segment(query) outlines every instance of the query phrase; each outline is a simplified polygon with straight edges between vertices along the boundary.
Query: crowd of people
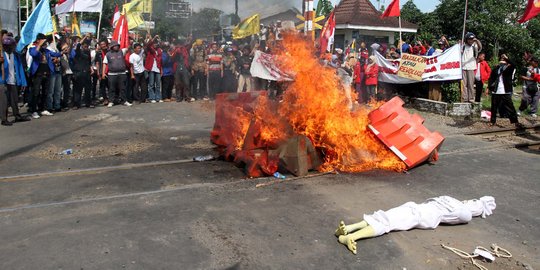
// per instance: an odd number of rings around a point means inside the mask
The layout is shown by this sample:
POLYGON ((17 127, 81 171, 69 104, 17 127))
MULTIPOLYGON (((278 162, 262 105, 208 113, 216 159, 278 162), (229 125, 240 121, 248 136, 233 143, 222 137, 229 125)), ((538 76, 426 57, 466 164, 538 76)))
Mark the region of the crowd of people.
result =
POLYGON ((133 104, 171 102, 189 102, 213 99, 217 93, 251 91, 255 89, 255 83, 259 84, 258 89, 264 89, 267 82, 252 78, 250 70, 254 52, 259 48, 259 43, 253 45, 245 44, 239 46, 230 42, 222 44, 206 42, 200 39, 194 40, 178 40, 162 41, 159 36, 140 38, 130 38, 128 48, 122 48, 118 42, 105 38, 98 41, 89 34, 82 37, 55 36, 39 34, 34 42, 28 46, 20 53, 15 51, 17 41, 12 33, 2 30, 1 39, 4 51, 0 56, 0 61, 4 74, 0 83, 0 110, 2 125, 9 126, 16 122, 22 122, 46 116, 52 116, 56 113, 83 108, 94 108, 99 105, 110 107, 117 105, 132 106, 133 104), (23 116, 19 110, 25 105, 28 109, 29 116, 23 116), (8 121, 8 107, 11 108, 14 120, 8 121))
MULTIPOLYGON (((0 81, 0 113, 2 125, 9 126, 16 122, 23 122, 64 111, 101 106, 112 107, 116 105, 132 106, 133 104, 171 102, 189 102, 213 99, 218 93, 260 90, 272 90, 269 96, 274 97, 283 93, 282 84, 252 77, 250 70, 255 52, 259 50, 269 54, 282 38, 279 22, 268 27, 261 25, 261 31, 257 38, 240 45, 230 42, 220 44, 199 39, 172 40, 162 41, 159 36, 139 38, 130 37, 127 47, 122 49, 119 43, 109 38, 98 40, 89 34, 82 37, 74 37, 39 34, 34 42, 19 53, 15 51, 17 41, 12 34, 2 29, 1 38, 3 52, 0 56, 3 76, 0 81), (19 112, 24 105, 28 108, 28 116, 19 112), (8 121, 8 108, 11 108, 14 120, 8 121)), ((500 56, 500 64, 492 69, 486 61, 482 45, 473 33, 467 33, 462 48, 463 90, 461 96, 462 102, 479 103, 483 93, 492 95, 492 123, 496 122, 497 113, 509 117, 512 123, 517 123, 517 116, 530 107, 531 117, 536 117, 539 96, 538 83, 540 79, 537 59, 530 54, 526 54, 526 62, 530 65, 522 71, 523 93, 521 107, 516 111, 512 103, 515 63, 504 54, 500 56)), ((402 53, 426 56, 440 55, 451 46, 444 35, 437 42, 413 40, 406 42, 400 41, 397 47, 374 43, 368 47, 365 42, 352 42, 344 49, 339 48, 319 55, 324 66, 335 69, 342 82, 351 110, 354 102, 365 103, 377 98, 379 71, 375 51, 390 60, 400 59, 402 53), (358 100, 352 100, 351 91, 357 92, 358 100)))

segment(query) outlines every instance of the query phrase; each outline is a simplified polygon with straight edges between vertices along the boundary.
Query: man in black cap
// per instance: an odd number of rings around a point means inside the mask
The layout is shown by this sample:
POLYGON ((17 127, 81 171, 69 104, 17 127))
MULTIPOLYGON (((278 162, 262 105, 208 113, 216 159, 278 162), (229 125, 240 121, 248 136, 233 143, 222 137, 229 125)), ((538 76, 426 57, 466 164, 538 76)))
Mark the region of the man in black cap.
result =
POLYGON ((55 65, 52 58, 55 57, 61 57, 61 53, 50 51, 47 47, 46 36, 40 33, 37 36, 36 40, 33 45, 29 50, 29 53, 32 58, 32 63, 30 67, 30 74, 32 77, 32 95, 31 93, 29 112, 32 113, 32 117, 36 119, 40 118, 40 114, 47 116, 52 116, 53 114, 45 109, 45 103, 49 87, 49 77, 51 73, 55 72, 55 65))
POLYGON ((462 61, 463 79, 464 85, 461 98, 462 102, 475 102, 475 71, 477 67, 477 61, 478 53, 482 50, 482 46, 480 42, 473 33, 468 32, 465 37, 465 43, 463 44, 462 55, 462 61))
POLYGON ((128 106, 132 106, 132 104, 127 101, 126 94, 126 82, 127 78, 126 71, 127 70, 124 52, 120 48, 120 44, 116 41, 112 41, 109 47, 110 51, 108 51, 103 61, 103 65, 102 70, 108 70, 108 74, 103 73, 102 76, 103 81, 108 75, 109 89, 109 98, 111 99, 109 102, 108 107, 112 107, 114 104, 114 102, 128 106))
POLYGON ((500 61, 498 66, 492 70, 488 83, 489 90, 492 96, 491 103, 491 124, 495 126, 497 114, 500 108, 507 112, 509 115, 510 122, 516 125, 516 127, 522 127, 518 120, 516 111, 512 101, 513 85, 513 80, 515 68, 515 63, 508 58, 504 53, 499 57, 500 61))
POLYGON ((73 92, 74 100, 74 109, 78 109, 82 106, 81 99, 84 90, 84 102, 86 107, 91 108, 96 107, 92 104, 91 95, 91 89, 92 85, 91 80, 91 76, 94 72, 91 66, 91 59, 89 47, 90 45, 91 39, 89 35, 85 35, 80 43, 76 44, 75 49, 72 53, 73 64, 74 82, 73 92))
POLYGON ((27 88, 27 83, 20 55, 15 52, 16 41, 12 37, 6 36, 2 41, 4 50, 2 54, 4 70, 4 77, 0 79, 0 90, 0 94, 5 94, 5 102, 0 102, 0 112, 2 120, 2 125, 11 125, 11 122, 7 121, 8 105, 11 107, 16 122, 20 122, 29 121, 29 119, 20 115, 18 105, 18 97, 19 95, 18 88, 27 88))

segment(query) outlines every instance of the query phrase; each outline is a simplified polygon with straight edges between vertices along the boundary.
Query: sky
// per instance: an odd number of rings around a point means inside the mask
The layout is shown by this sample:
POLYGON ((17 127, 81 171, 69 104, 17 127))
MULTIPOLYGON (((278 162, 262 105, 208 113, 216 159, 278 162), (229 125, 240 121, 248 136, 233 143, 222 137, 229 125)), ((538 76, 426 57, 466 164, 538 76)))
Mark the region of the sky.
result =
MULTIPOLYGON (((273 15, 286 10, 292 7, 295 7, 301 10, 302 0, 240 0, 239 3, 240 7, 239 10, 239 14, 242 19, 256 13, 260 13, 262 17, 273 15)), ((189 0, 193 5, 194 10, 198 10, 202 7, 210 7, 220 9, 228 13, 234 13, 234 0, 189 0)), ((428 12, 433 11, 440 1, 438 0, 413 0, 417 7, 424 12, 428 12)), ((390 4, 391 0, 380 0, 382 4, 386 5, 390 4)), ((378 8, 378 4, 377 0, 371 0, 375 7, 378 8)), ((339 0, 330 0, 336 5, 341 1, 339 0)), ((403 5, 407 0, 401 0, 399 4, 403 5)), ((314 5, 317 5, 318 0, 314 0, 314 5)))

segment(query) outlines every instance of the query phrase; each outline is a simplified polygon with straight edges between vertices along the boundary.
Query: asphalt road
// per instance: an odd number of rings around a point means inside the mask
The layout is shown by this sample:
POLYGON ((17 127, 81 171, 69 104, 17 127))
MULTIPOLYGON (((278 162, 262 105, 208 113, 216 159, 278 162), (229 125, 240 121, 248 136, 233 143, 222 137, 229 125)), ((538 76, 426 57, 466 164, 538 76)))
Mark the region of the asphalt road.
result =
POLYGON ((285 182, 257 188, 257 184, 272 183, 273 179, 246 179, 242 170, 229 163, 218 161, 199 163, 184 162, 196 155, 212 153, 212 145, 207 141, 213 124, 213 112, 211 103, 162 103, 125 107, 82 109, 0 129, 0 244, 0 269, 400 269, 476 269, 471 263, 440 247, 443 243, 471 252, 478 245, 489 247, 494 242, 510 251, 514 257, 483 264, 490 269, 540 269, 539 247, 540 243, 540 209, 539 154, 501 147, 498 143, 460 135, 466 131, 426 114, 428 127, 447 135, 438 164, 420 166, 406 174, 377 171, 354 174, 327 175, 303 179, 289 179, 285 182), (441 226, 435 230, 416 230, 394 233, 358 242, 358 255, 354 255, 338 243, 333 233, 340 220, 350 223, 361 220, 363 214, 396 206, 409 201, 421 202, 427 198, 446 194, 463 200, 492 194, 496 199, 497 207, 493 215, 485 219, 475 218, 467 225, 441 226), (56 154, 69 147, 75 152, 70 157, 56 154), (23 174, 38 174, 31 177, 15 177, 23 174), (171 161, 167 166, 157 162, 171 161))

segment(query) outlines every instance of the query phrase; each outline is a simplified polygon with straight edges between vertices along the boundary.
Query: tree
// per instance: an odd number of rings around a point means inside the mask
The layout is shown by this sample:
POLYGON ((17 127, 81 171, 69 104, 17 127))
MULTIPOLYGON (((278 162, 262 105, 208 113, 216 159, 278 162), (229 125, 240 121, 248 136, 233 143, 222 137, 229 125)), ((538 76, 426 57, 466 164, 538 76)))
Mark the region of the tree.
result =
POLYGON ((330 14, 333 9, 333 7, 332 3, 328 0, 319 0, 316 10, 316 16, 320 16, 322 15, 326 17, 330 14))

